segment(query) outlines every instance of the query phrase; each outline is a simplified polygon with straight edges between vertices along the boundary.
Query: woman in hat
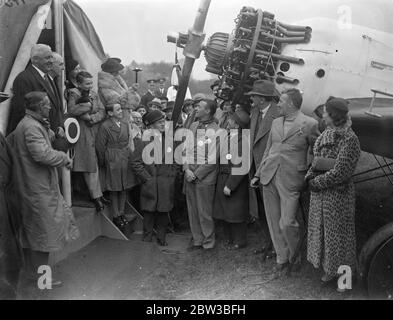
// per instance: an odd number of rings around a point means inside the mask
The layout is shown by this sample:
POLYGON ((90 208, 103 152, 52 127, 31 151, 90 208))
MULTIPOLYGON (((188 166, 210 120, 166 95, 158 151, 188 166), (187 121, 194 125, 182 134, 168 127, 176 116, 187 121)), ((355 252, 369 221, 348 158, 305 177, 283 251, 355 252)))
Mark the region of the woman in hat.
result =
POLYGON ((337 281, 339 266, 345 265, 350 266, 355 273, 356 265, 355 210, 355 190, 351 177, 355 169, 361 153, 359 141, 356 135, 351 128, 351 122, 348 115, 348 104, 346 100, 339 98, 333 98, 326 102, 323 115, 327 128, 317 140, 314 146, 314 161, 305 178, 311 190, 311 195, 308 228, 308 237, 307 258, 316 268, 323 267, 324 275, 321 280, 325 284, 337 281))
POLYGON ((124 111, 124 117, 128 119, 132 110, 138 106, 141 98, 134 88, 129 88, 119 72, 124 69, 120 59, 116 58, 108 58, 101 66, 102 71, 98 72, 98 92, 102 102, 105 105, 119 103, 124 111))
POLYGON ((172 157, 173 151, 169 147, 165 149, 164 137, 165 127, 165 116, 160 110, 153 110, 143 116, 143 121, 148 129, 144 132, 144 136, 148 134, 151 139, 154 139, 153 142, 134 139, 136 149, 132 157, 132 168, 142 184, 140 192, 140 208, 144 214, 144 218, 143 222, 144 226, 143 241, 151 242, 152 240, 154 227, 156 227, 157 233, 157 243, 162 246, 166 246, 166 230, 169 222, 168 215, 174 206, 174 200, 175 180, 177 170, 175 164, 166 164, 165 159, 166 155, 172 157), (154 154, 154 162, 148 165, 142 155, 145 147, 154 142, 159 143, 159 147, 163 151, 157 160, 157 155, 154 154))
MULTIPOLYGON (((229 249, 235 250, 245 247, 247 243, 246 234, 247 227, 246 222, 249 210, 248 203, 248 187, 249 155, 250 150, 246 150, 243 154, 243 146, 247 148, 249 145, 243 136, 242 129, 249 129, 250 117, 246 112, 240 110, 232 114, 228 120, 227 129, 227 135, 224 140, 228 147, 228 154, 224 156, 221 152, 221 156, 226 158, 228 164, 223 164, 223 160, 221 157, 220 164, 215 197, 214 210, 214 218, 224 221, 224 228, 226 240, 226 244, 229 249)), ((224 150, 221 146, 221 151, 224 150)))

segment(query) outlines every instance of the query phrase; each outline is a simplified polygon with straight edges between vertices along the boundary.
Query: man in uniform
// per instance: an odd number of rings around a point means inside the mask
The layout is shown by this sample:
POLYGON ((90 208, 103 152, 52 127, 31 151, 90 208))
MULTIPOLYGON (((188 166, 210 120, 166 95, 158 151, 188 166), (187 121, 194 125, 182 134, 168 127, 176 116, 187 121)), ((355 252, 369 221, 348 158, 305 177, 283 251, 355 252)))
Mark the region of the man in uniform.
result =
POLYGON ((155 97, 156 84, 156 80, 152 79, 148 79, 150 80, 147 80, 148 86, 148 91, 142 96, 140 104, 144 106, 148 106, 148 103, 152 101, 156 96, 155 97))
POLYGON ((198 120, 191 125, 190 129, 194 137, 191 144, 186 142, 186 148, 187 154, 184 166, 185 176, 185 189, 191 232, 192 232, 193 242, 189 249, 210 249, 214 248, 215 242, 215 233, 213 217, 213 211, 215 187, 218 171, 218 166, 217 161, 211 161, 213 156, 217 160, 218 146, 214 140, 216 140, 216 133, 219 128, 215 120, 214 116, 217 107, 215 101, 206 99, 202 99, 196 105, 196 117, 198 120))
POLYGON ((166 80, 165 78, 161 78, 157 80, 158 84, 158 88, 155 91, 155 96, 161 99, 163 97, 167 97, 167 88, 166 90, 165 85, 166 80))

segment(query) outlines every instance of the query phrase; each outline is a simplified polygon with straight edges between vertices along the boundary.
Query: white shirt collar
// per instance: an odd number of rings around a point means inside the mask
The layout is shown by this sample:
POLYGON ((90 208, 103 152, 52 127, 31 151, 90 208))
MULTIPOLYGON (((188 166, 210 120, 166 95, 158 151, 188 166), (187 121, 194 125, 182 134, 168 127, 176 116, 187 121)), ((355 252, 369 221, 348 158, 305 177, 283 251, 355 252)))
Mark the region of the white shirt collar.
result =
POLYGON ((44 80, 45 78, 45 73, 42 71, 37 67, 33 65, 32 65, 37 71, 44 80))
POLYGON ((261 111, 263 115, 264 116, 268 111, 271 105, 270 103, 268 106, 261 110, 261 111))

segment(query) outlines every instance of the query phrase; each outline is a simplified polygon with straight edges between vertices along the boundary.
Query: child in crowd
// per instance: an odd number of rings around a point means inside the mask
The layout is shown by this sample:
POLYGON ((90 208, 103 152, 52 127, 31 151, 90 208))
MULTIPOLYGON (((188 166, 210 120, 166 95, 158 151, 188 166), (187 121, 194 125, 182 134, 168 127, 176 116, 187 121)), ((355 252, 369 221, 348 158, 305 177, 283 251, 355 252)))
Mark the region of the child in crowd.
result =
POLYGON ((111 209, 113 216, 113 221, 118 228, 123 228, 128 222, 124 214, 127 197, 126 190, 137 184, 132 171, 129 167, 129 161, 131 153, 130 142, 130 126, 123 117, 123 112, 120 104, 110 104, 106 106, 108 118, 101 126, 96 139, 96 148, 99 164, 103 169, 105 173, 103 184, 106 190, 110 192, 111 200, 111 209))
POLYGON ((95 138, 98 130, 99 124, 105 117, 105 110, 99 99, 97 94, 92 90, 93 84, 93 78, 91 74, 85 71, 80 71, 76 76, 76 83, 77 87, 69 90, 68 95, 68 114, 78 119, 80 130, 80 136, 74 148, 75 152, 75 156, 73 164, 73 171, 83 173, 84 179, 88 188, 90 195, 94 202, 97 211, 101 211, 104 207, 97 163, 95 147, 95 138))

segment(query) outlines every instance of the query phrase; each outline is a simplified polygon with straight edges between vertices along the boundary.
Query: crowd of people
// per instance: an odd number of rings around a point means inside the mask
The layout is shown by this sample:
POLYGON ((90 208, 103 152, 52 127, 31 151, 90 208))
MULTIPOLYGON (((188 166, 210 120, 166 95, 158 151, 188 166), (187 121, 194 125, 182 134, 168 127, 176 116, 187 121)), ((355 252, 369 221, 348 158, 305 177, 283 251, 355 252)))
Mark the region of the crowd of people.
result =
MULTIPOLYGON (((225 246, 228 250, 238 250, 247 246, 247 223, 260 221, 263 233, 257 252, 276 259, 275 273, 299 269, 301 263, 302 227, 307 227, 307 259, 314 267, 323 269, 322 283, 335 282, 340 265, 347 265, 356 270, 355 193, 351 178, 360 156, 359 142, 351 127, 347 100, 332 97, 324 104, 318 121, 302 113, 302 93, 297 89, 289 89, 279 93, 272 81, 258 79, 249 93, 250 103, 236 105, 229 95, 222 95, 219 80, 212 84, 211 100, 205 94, 187 95, 174 130, 188 129, 197 143, 184 143, 183 162, 174 164, 172 150, 161 143, 162 148, 151 164, 144 159, 149 141, 143 138, 146 133, 162 142, 169 131, 178 87, 165 88, 165 79, 148 80, 148 91, 141 96, 138 84, 128 86, 119 73, 124 67, 119 58, 107 58, 97 76, 74 63, 68 73, 66 91, 61 93, 55 81, 64 68, 63 57, 53 53, 49 46, 38 44, 32 47, 30 65, 15 78, 6 140, 1 135, 1 201, 6 202, 10 218, 2 226, 4 234, 13 235, 5 254, 12 256, 11 248, 22 253, 26 274, 33 279, 37 279, 37 267, 48 264, 49 253, 60 249, 65 242, 76 238, 78 233, 71 209, 65 202, 59 186, 59 167, 81 173, 97 212, 108 206, 114 223, 120 230, 130 223, 125 214, 127 200, 143 215, 143 241, 151 242, 155 238, 160 247, 168 245, 166 237, 169 224, 187 216, 192 238, 188 250, 212 250, 216 245, 218 223, 223 226, 225 246), (77 118, 80 128, 80 138, 73 147, 74 158, 70 157, 61 141, 65 140, 64 121, 67 117, 77 118), (245 152, 249 161, 247 172, 235 171, 245 152), (226 162, 212 145, 229 146, 226 162), (310 191, 309 208, 300 206, 300 196, 310 191), (242 152, 235 155, 230 148, 235 141, 242 152), (98 76, 98 92, 93 91, 93 79, 98 76), (217 145, 210 141, 217 140, 217 132, 225 133, 217 145), (301 209, 307 213, 307 221, 302 220, 301 209), (17 200, 10 195, 13 190, 18 195, 17 200), (63 108, 63 93, 68 104, 63 108)), ((20 262, 5 267, 8 281, 14 287, 20 262)), ((53 285, 60 284, 59 280, 53 280, 53 285)))

